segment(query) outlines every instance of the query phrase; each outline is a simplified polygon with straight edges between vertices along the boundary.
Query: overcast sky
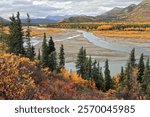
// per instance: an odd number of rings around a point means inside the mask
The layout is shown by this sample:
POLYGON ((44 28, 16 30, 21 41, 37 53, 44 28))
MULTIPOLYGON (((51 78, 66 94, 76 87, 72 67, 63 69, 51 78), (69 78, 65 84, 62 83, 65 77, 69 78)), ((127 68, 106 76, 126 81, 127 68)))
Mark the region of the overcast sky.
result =
POLYGON ((99 15, 115 7, 125 7, 131 4, 136 4, 142 1, 143 0, 0 0, 0 16, 9 19, 7 18, 13 14, 11 13, 15 13, 20 10, 22 18, 23 17, 25 17, 27 12, 29 13, 31 17, 45 17, 48 15, 54 15, 52 16, 59 15, 89 15, 93 16, 95 15, 99 15))

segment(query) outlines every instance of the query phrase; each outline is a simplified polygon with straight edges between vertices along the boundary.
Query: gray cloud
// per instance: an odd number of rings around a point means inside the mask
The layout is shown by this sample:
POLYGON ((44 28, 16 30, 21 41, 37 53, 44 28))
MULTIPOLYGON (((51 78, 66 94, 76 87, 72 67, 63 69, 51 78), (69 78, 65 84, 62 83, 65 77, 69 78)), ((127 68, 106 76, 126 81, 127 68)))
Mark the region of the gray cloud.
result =
POLYGON ((99 15, 115 7, 125 7, 129 5, 134 3, 136 4, 142 1, 143 0, 0 0, 0 15, 3 17, 8 19, 9 15, 10 17, 12 13, 15 13, 20 10, 22 18, 23 16, 24 18, 27 12, 32 16, 30 17, 45 17, 48 15, 99 15))

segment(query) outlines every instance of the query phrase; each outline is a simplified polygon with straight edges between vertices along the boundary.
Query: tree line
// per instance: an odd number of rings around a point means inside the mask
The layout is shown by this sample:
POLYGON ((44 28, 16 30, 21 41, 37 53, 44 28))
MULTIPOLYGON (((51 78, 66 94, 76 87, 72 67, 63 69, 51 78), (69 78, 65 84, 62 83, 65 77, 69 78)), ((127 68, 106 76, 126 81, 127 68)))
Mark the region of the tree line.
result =
POLYGON ((52 23, 47 25, 47 27, 58 28, 62 28, 79 29, 94 30, 98 30, 102 31, 106 30, 104 31, 111 30, 127 31, 144 31, 149 30, 150 26, 150 24, 148 23, 142 23, 144 24, 138 23, 136 23, 132 24, 134 23, 122 22, 123 23, 119 22, 121 23, 109 22, 100 22, 92 23, 94 22, 90 22, 88 23, 52 23))

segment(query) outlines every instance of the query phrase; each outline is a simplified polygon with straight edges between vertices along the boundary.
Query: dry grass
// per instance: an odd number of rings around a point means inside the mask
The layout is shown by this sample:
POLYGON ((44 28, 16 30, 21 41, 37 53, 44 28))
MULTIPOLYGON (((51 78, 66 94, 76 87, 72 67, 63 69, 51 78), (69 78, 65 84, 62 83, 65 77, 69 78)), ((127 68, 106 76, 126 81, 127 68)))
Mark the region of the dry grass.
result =
POLYGON ((31 36, 43 35, 41 34, 45 33, 52 36, 56 35, 56 34, 64 32, 64 30, 56 28, 43 28, 39 29, 41 28, 37 29, 39 28, 33 28, 32 26, 31 31, 31 36))
POLYGON ((142 39, 149 39, 150 41, 150 31, 119 31, 113 30, 115 31, 91 31, 97 36, 103 36, 110 37, 114 37, 124 40, 130 38, 134 38, 130 40, 132 41, 130 42, 143 42, 144 40, 142 39))
MULTIPOLYGON (((41 28, 35 27, 31 27, 31 36, 43 35, 41 34, 46 33, 49 35, 53 36, 59 33, 64 32, 64 30, 56 28, 41 28)), ((9 27, 4 27, 4 32, 7 34, 9 34, 9 27)), ((26 27, 23 27, 24 33, 26 31, 26 27)))

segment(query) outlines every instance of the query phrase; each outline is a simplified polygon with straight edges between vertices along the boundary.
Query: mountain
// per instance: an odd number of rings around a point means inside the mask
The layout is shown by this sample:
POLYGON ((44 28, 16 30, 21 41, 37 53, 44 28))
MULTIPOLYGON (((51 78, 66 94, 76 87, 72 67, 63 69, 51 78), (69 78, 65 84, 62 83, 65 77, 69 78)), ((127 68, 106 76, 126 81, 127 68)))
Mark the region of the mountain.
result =
MULTIPOLYGON (((59 21, 64 20, 66 18, 73 17, 71 15, 59 16, 52 16, 48 15, 47 17, 43 18, 33 18, 35 19, 31 18, 31 24, 42 24, 55 23, 59 21)), ((26 23, 26 19, 22 19, 22 23, 26 23)))
POLYGON ((133 11, 136 6, 135 4, 131 4, 130 6, 123 8, 116 7, 113 9, 101 15, 97 16, 96 17, 97 21, 105 21, 120 20, 127 20, 123 17, 121 16, 127 16, 125 15, 133 11))
MULTIPOLYGON (((57 22, 57 21, 44 18, 40 18, 34 19, 31 18, 31 24, 44 24, 53 23, 57 22)), ((21 19, 22 23, 26 23, 26 19, 21 19)))
POLYGON ((125 14, 130 12, 137 6, 134 4, 131 5, 125 8, 122 8, 116 7, 109 11, 101 15, 95 17, 89 16, 79 16, 67 18, 62 21, 64 22, 85 22, 100 21, 108 21, 117 20, 121 20, 124 18, 120 18, 120 16, 125 15, 125 14))
POLYGON ((73 16, 71 15, 59 16, 52 16, 48 15, 45 19, 47 19, 56 21, 60 21, 66 19, 64 18, 69 18, 73 16))
POLYGON ((116 7, 111 10, 101 15, 97 16, 96 17, 97 20, 106 20, 113 19, 117 19, 117 15, 124 9, 122 8, 116 7))
POLYGON ((139 22, 150 21, 150 0, 143 0, 142 2, 137 5, 133 4, 129 5, 128 7, 122 8, 115 7, 115 8, 101 15, 95 16, 96 17, 88 16, 80 16, 68 18, 63 20, 63 22, 86 22, 103 21, 112 21, 116 20, 129 21, 135 21, 139 22))
POLYGON ((127 13, 127 14, 120 16, 120 18, 122 18, 123 20, 123 18, 129 21, 138 21, 142 22, 146 21, 150 21, 150 0, 145 0, 143 1, 135 7, 132 11, 127 13))
POLYGON ((95 17, 91 16, 77 16, 73 17, 67 18, 61 21, 62 22, 66 23, 73 22, 73 23, 78 22, 89 22, 96 21, 95 17))

